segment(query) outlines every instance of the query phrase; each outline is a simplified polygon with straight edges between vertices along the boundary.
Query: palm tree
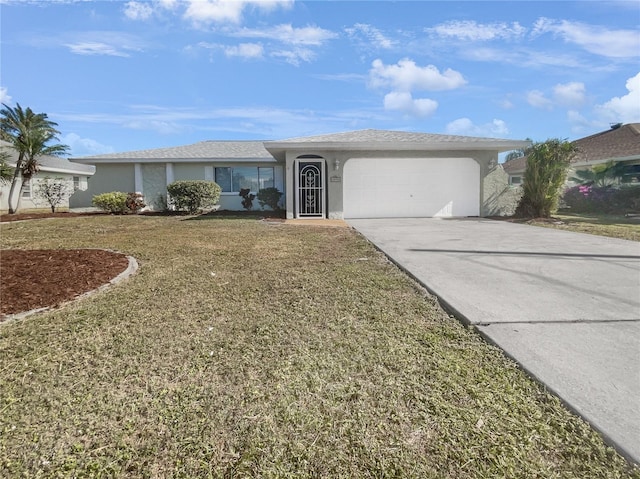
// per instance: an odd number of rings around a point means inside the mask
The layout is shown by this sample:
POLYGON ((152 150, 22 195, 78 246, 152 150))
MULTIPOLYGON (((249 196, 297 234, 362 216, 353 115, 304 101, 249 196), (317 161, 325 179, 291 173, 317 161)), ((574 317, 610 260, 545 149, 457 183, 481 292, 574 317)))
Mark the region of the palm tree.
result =
POLYGON ((10 182, 12 178, 14 173, 14 168, 10 167, 8 163, 11 157, 6 151, 0 151, 0 185, 4 185, 10 182))
POLYGON ((10 215, 18 211, 24 185, 39 169, 38 158, 43 155, 60 155, 65 153, 69 148, 65 145, 60 144, 48 145, 51 141, 57 140, 60 132, 55 128, 58 124, 48 119, 47 113, 36 114, 28 107, 25 111, 18 103, 14 109, 2 103, 3 108, 0 112, 0 134, 2 139, 9 142, 18 154, 18 158, 12 180, 8 201, 10 215), (15 192, 19 184, 19 193, 14 206, 15 192))
POLYGON ((593 166, 592 169, 579 170, 575 171, 574 176, 569 179, 577 184, 586 185, 592 185, 603 188, 619 184, 625 172, 626 166, 622 163, 615 163, 612 159, 606 163, 593 166))

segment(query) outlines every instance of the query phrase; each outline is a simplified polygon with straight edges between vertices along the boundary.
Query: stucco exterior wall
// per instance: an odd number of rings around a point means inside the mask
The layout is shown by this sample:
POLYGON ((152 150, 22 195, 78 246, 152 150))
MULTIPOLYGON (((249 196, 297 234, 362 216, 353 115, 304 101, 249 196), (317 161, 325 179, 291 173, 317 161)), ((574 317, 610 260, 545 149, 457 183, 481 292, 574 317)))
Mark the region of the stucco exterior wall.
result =
POLYGON ((142 180, 144 201, 148 209, 156 211, 161 211, 166 208, 167 198, 166 163, 149 163, 141 165, 142 180))
POLYGON ((484 177, 484 196, 483 203, 484 207, 483 216, 510 216, 514 214, 518 203, 522 195, 522 188, 509 185, 509 176, 503 169, 501 165, 497 165, 484 177))
POLYGON ((92 206, 92 197, 98 194, 115 191, 130 192, 135 192, 134 169, 134 164, 97 164, 95 174, 88 180, 88 188, 84 191, 78 191, 71 197, 70 204, 71 207, 88 207, 92 206))
POLYGON ((294 189, 295 159, 302 155, 316 155, 325 159, 327 176, 327 217, 331 219, 343 219, 344 206, 343 201, 343 175, 345 163, 352 158, 389 158, 390 162, 395 158, 453 158, 458 158, 462 157, 471 158, 480 165, 480 216, 487 216, 491 210, 489 200, 485 191, 487 187, 485 178, 497 164, 498 152, 476 151, 389 151, 373 150, 351 151, 334 151, 310 148, 304 151, 298 150, 294 152, 290 151, 286 152, 285 171, 287 190, 287 218, 294 218, 295 214, 294 207, 294 200, 295 194, 294 189))
MULTIPOLYGON (((88 191, 78 192, 72 198, 72 207, 90 207, 93 195, 113 191, 132 192, 136 191, 142 193, 148 209, 155 210, 160 210, 164 209, 167 196, 167 184, 174 181, 191 180, 209 180, 214 181, 215 177, 214 171, 215 167, 231 167, 235 166, 260 167, 274 167, 274 186, 284 193, 284 185, 283 166, 273 163, 268 164, 262 163, 195 163, 160 162, 156 163, 113 163, 96 165, 96 174, 90 179, 88 191)), ((242 210, 241 199, 237 193, 222 193, 220 200, 220 208, 230 210, 242 210)), ((260 209, 259 202, 254 200, 254 209, 260 209)))
MULTIPOLYGON (((73 207, 73 201, 76 196, 83 194, 83 190, 86 190, 88 185, 88 179, 86 176, 40 171, 33 176, 31 180, 31 185, 30 189, 31 193, 30 197, 25 197, 21 198, 20 205, 20 210, 35 209, 43 209, 50 210, 50 206, 45 200, 37 198, 36 191, 38 182, 47 177, 54 179, 60 178, 64 181, 68 181, 73 189, 73 177, 79 177, 79 189, 75 191, 71 197, 55 208, 64 208, 73 207)), ((0 210, 7 211, 8 209, 9 196, 11 184, 7 183, 8 184, 0 186, 0 210)), ((17 198, 19 192, 16 190, 13 197, 17 198)))

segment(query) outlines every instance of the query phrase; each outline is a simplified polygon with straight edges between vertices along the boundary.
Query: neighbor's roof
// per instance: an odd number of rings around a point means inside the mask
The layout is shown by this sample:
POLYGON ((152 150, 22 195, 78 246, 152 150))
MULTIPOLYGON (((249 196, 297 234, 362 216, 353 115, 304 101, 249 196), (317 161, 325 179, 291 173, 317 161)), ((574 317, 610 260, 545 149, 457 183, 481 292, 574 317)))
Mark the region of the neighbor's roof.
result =
MULTIPOLYGON (((64 158, 53 156, 46 155, 38 157, 38 162, 40 166, 40 171, 54 173, 59 173, 76 175, 89 176, 93 175, 95 172, 95 166, 91 165, 73 163, 64 158)), ((0 149, 9 153, 11 159, 8 162, 10 166, 15 168, 16 163, 18 159, 18 154, 10 143, 0 140, 0 149)))
POLYGON ((514 174, 523 172, 526 168, 527 156, 523 156, 505 162, 502 164, 503 170, 509 174, 514 174))
POLYGON ((600 162, 612 160, 629 159, 635 157, 640 159, 640 123, 632 123, 617 127, 583 138, 573 141, 578 150, 573 163, 586 163, 600 162))
POLYGON ((308 150, 312 148, 318 150, 396 150, 400 151, 477 150, 506 151, 530 146, 530 141, 522 141, 476 137, 384 130, 367 129, 331 134, 294 138, 278 141, 265 142, 265 146, 274 156, 282 158, 285 150, 308 150))
POLYGON ((86 163, 106 163, 135 161, 139 162, 166 161, 184 161, 199 162, 216 160, 217 161, 231 160, 236 161, 275 161, 269 152, 265 149, 262 141, 203 141, 198 143, 182 146, 142 150, 119 153, 114 153, 71 159, 72 161, 86 163))
MULTIPOLYGON (((610 129, 572 142, 578 149, 572 162, 575 166, 602 163, 612 160, 627 160, 640 158, 640 123, 632 123, 610 129)), ((504 170, 511 175, 525 172, 527 157, 521 157, 506 162, 502 164, 504 170)))

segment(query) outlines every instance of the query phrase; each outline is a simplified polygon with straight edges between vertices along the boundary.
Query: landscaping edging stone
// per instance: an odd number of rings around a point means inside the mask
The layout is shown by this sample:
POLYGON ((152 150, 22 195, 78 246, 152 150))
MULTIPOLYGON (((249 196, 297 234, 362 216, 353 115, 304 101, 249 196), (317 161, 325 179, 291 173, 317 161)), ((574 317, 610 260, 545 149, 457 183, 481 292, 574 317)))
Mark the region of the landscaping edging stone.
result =
MULTIPOLYGON (((128 278, 137 272, 139 265, 136 259, 132 256, 126 256, 128 263, 127 268, 108 282, 96 288, 83 293, 68 301, 62 302, 56 305, 33 309, 28 311, 3 316, 0 322, 0 327, 5 325, 14 321, 20 320, 38 313, 56 310, 60 309, 67 305, 89 297, 105 290, 112 286, 121 282, 128 278)), ((104 249, 102 250, 117 253, 116 251, 104 249)), ((93 249, 100 249, 102 248, 90 248, 93 249)))

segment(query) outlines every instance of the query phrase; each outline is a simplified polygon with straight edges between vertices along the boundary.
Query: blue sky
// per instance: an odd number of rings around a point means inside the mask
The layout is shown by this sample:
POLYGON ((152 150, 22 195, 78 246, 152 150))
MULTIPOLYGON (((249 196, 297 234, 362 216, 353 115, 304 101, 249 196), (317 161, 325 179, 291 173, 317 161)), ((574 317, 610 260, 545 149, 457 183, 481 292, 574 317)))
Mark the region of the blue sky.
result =
POLYGON ((464 2, 168 0, 144 1, 0 0, 1 30, 0 101, 44 112, 60 125, 62 143, 70 145, 73 156, 182 145, 204 140, 278 139, 366 128, 388 129, 542 141, 553 137, 575 139, 607 129, 612 122, 640 122, 640 1, 464 2))

